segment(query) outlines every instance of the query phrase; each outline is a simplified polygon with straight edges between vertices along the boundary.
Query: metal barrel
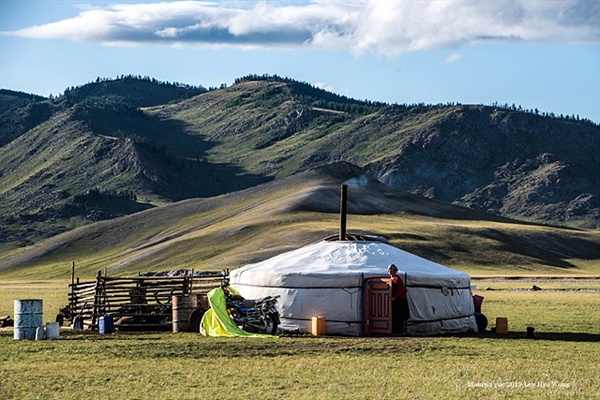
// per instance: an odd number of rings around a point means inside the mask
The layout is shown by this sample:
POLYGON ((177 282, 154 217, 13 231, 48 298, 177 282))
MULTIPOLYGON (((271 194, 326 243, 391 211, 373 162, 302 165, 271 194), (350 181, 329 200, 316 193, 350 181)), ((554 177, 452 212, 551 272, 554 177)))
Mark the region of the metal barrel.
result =
POLYGON ((172 321, 173 332, 187 332, 191 331, 190 323, 189 323, 192 312, 197 309, 198 299, 197 295, 177 295, 172 297, 172 321))
POLYGON ((197 296, 197 307, 200 308, 206 309, 210 308, 210 305, 208 299, 207 293, 198 293, 197 296))
POLYGON ((43 326, 43 300, 33 299, 29 299, 25 300, 14 300, 14 312, 15 316, 14 329, 14 340, 34 340, 36 337, 36 329, 43 326))

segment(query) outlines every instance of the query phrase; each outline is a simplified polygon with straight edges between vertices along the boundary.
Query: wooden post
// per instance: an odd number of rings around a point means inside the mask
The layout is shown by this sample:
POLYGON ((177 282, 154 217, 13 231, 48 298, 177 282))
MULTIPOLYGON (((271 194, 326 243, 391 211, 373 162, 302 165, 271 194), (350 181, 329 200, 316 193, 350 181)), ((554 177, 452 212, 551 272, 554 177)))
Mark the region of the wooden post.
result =
POLYGON ((194 293, 193 291, 194 275, 194 270, 192 267, 191 274, 189 290, 190 293, 194 293))
POLYGON ((182 294, 187 294, 190 292, 189 288, 189 284, 188 271, 186 270, 183 277, 182 288, 182 294))
POLYGON ((76 262, 72 261, 71 272, 71 294, 69 302, 69 313, 71 318, 73 318, 72 316, 74 315, 76 307, 75 308, 74 299, 74 295, 75 291, 74 287, 75 283, 75 263, 76 262))
POLYGON ((99 315, 100 305, 101 285, 102 271, 98 269, 96 280, 95 288, 94 293, 95 293, 94 297, 94 301, 92 310, 92 327, 96 324, 98 313, 99 315))
POLYGON ((339 240, 341 241, 346 240, 346 225, 347 203, 347 185, 343 185, 341 186, 340 209, 340 225, 339 240))

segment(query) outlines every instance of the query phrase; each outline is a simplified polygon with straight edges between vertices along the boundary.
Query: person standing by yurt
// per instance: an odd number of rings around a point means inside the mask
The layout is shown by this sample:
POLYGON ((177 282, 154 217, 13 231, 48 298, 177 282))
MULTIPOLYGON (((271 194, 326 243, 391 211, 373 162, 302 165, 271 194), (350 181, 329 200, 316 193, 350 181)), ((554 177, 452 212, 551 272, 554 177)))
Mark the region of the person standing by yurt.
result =
POLYGON ((398 273, 398 268, 393 264, 388 265, 388 273, 390 276, 392 284, 392 295, 391 299, 392 303, 392 333, 397 334, 404 333, 404 323, 409 317, 408 304, 404 284, 398 273))

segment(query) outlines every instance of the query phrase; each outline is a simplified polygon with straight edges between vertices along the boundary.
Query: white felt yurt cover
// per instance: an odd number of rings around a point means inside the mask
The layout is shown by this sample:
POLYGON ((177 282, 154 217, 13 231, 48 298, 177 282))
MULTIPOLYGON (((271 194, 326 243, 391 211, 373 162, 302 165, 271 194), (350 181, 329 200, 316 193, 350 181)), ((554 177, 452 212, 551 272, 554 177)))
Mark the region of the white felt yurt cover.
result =
POLYGON ((411 335, 429 335, 477 331, 469 275, 440 265, 376 240, 342 241, 329 241, 325 240, 231 271, 230 283, 246 298, 255 298, 270 295, 280 295, 278 307, 280 314, 282 330, 309 332, 313 316, 325 316, 327 334, 362 336, 364 316, 364 280, 373 277, 387 277, 387 266, 392 263, 396 265, 405 284, 411 317, 407 323, 407 333, 411 335))

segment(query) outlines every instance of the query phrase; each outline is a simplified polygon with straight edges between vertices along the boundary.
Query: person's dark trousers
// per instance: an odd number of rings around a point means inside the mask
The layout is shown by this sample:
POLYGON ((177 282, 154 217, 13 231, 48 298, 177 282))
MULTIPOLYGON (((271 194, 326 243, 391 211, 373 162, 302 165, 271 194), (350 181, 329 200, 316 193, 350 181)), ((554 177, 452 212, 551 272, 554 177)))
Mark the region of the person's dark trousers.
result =
POLYGON ((403 333, 403 325, 402 306, 400 301, 392 301, 392 333, 399 334, 403 333))

